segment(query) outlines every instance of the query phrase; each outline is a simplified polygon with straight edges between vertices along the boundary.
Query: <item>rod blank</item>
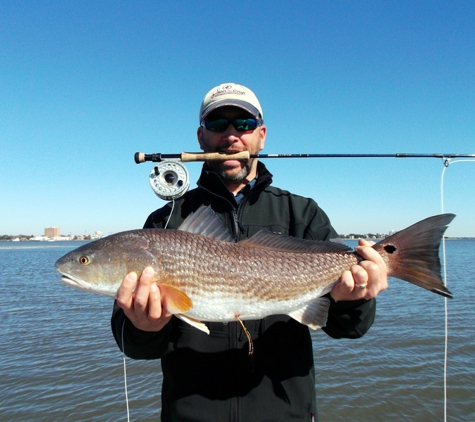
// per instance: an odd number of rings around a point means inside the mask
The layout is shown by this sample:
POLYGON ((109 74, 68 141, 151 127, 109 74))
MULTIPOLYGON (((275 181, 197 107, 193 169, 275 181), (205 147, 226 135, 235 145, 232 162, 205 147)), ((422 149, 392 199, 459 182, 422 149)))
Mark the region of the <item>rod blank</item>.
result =
POLYGON ((475 158, 475 154, 458 154, 450 153, 446 154, 442 153, 394 153, 392 154, 254 154, 250 156, 253 158, 440 158, 444 159, 455 158, 475 158))

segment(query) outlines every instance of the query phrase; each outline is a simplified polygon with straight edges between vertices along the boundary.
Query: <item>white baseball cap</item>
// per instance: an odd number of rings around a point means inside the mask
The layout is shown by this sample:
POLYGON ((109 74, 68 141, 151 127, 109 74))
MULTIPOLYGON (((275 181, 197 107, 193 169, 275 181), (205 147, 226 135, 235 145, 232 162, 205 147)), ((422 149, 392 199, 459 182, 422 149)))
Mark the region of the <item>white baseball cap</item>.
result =
POLYGON ((261 106, 255 94, 248 88, 242 85, 231 83, 223 83, 211 89, 205 96, 202 102, 199 115, 200 122, 212 111, 222 106, 233 106, 241 108, 249 112, 254 116, 263 118, 263 114, 261 106))

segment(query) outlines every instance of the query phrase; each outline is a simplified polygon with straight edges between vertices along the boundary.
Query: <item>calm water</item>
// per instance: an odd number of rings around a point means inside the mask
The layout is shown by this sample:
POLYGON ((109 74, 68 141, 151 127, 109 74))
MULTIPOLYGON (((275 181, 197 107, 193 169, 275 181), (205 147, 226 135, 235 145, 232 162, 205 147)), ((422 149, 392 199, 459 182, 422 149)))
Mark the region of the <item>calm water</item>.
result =
MULTIPOLYGON (((109 322, 112 303, 111 299, 82 292, 63 285, 53 266, 56 259, 78 246, 80 242, 24 243, 0 243, 0 306, 2 322, 0 328, 0 421, 126 421, 122 357, 110 333, 109 322)), ((444 421, 443 367, 444 363, 444 299, 399 280, 392 280, 390 288, 379 297, 377 320, 368 334, 360 340, 332 340, 321 332, 314 333, 314 344, 320 421, 444 421)), ((475 240, 447 241, 448 284, 456 299, 449 301, 449 337, 447 391, 447 421, 475 421, 475 309, 475 240)), ((161 380, 160 361, 135 361, 127 359, 128 386, 131 421, 159 420, 161 380)))

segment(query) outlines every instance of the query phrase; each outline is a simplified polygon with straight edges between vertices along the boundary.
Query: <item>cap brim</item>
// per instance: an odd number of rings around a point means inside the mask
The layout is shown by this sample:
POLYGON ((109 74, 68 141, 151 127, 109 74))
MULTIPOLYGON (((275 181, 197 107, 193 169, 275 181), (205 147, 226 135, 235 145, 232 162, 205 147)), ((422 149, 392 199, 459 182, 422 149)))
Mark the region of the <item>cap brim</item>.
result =
POLYGON ((201 120, 205 119, 211 112, 220 107, 227 106, 232 106, 241 108, 245 110, 251 114, 256 117, 260 116, 259 110, 246 101, 232 100, 222 100, 213 103, 203 110, 201 114, 200 119, 201 120))

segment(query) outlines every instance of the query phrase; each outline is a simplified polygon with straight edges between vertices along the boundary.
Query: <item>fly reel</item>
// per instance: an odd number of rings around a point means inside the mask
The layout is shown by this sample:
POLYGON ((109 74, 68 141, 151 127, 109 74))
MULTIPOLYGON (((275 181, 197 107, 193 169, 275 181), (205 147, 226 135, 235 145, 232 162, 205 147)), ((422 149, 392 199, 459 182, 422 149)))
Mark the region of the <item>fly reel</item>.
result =
POLYGON ((188 169, 184 165, 176 161, 162 161, 153 167, 150 173, 149 179, 150 185, 155 194, 161 199, 166 200, 172 200, 182 197, 187 191, 190 185, 188 169))

